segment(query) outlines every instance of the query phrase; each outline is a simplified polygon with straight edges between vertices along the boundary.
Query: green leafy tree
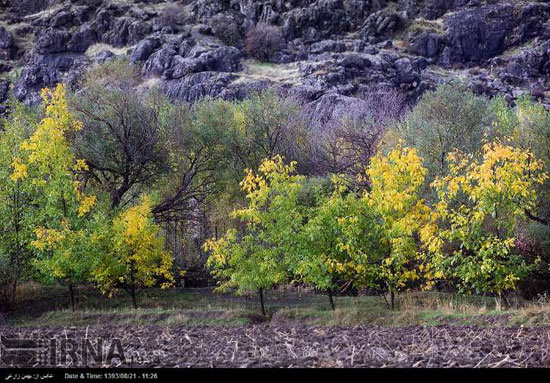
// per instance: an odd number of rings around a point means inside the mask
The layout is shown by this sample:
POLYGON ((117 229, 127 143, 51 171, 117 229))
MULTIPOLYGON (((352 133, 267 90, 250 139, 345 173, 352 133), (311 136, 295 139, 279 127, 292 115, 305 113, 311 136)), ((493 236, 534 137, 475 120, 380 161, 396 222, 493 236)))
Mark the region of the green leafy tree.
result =
POLYGON ((398 130, 399 134, 404 140, 406 145, 414 147, 423 159, 428 170, 428 176, 431 181, 436 176, 443 176, 446 171, 446 156, 456 148, 465 152, 474 152, 480 148, 485 133, 489 130, 493 116, 488 99, 474 95, 470 89, 460 83, 440 84, 435 91, 426 93, 400 126, 398 130))
POLYGON ((526 211, 530 211, 536 204, 536 186, 543 183, 549 177, 542 171, 543 163, 530 152, 495 141, 491 143, 486 143, 479 154, 465 154, 455 151, 448 156, 449 175, 435 180, 434 185, 440 198, 437 207, 441 222, 441 228, 434 243, 440 243, 431 250, 439 249, 439 260, 435 262, 446 276, 455 280, 462 292, 493 293, 506 304, 505 291, 514 290, 521 279, 527 275, 532 268, 518 253, 516 247, 515 229, 519 222, 526 218, 526 211), (443 252, 442 247, 450 248, 450 252, 443 252))
POLYGON ((220 289, 236 287, 239 293, 248 290, 259 290, 262 315, 266 315, 263 297, 263 291, 289 279, 289 274, 286 256, 297 248, 296 233, 300 232, 302 223, 302 213, 298 207, 297 200, 300 189, 302 177, 294 175, 295 163, 285 164, 282 157, 278 156, 264 160, 259 167, 257 174, 248 169, 241 185, 248 201, 248 206, 233 212, 231 216, 246 225, 241 234, 235 229, 230 229, 223 238, 208 240, 204 246, 205 250, 212 252, 206 264, 221 281, 220 289))
POLYGON ((4 124, 3 129, 0 133, 0 218, 0 231, 1 235, 0 246, 0 298, 1 306, 7 308, 13 305, 15 299, 17 287, 21 279, 30 274, 30 262, 34 252, 30 244, 34 237, 34 230, 36 226, 36 221, 34 201, 38 192, 28 179, 24 179, 14 176, 14 171, 24 170, 24 165, 20 162, 23 155, 21 145, 30 135, 33 128, 36 124, 36 114, 20 103, 14 103, 11 114, 4 124))
POLYGON ((89 274, 87 258, 81 256, 80 248, 86 240, 82 232, 87 220, 87 217, 97 201, 96 196, 84 194, 84 181, 81 177, 82 171, 87 169, 86 162, 76 159, 68 143, 68 136, 81 129, 81 125, 68 110, 65 88, 60 84, 54 90, 44 89, 42 93, 44 116, 30 136, 21 145, 21 157, 16 158, 13 164, 13 172, 11 176, 13 182, 27 182, 38 191, 37 196, 33 203, 41 207, 35 211, 34 218, 38 224, 36 230, 36 238, 32 243, 39 256, 35 261, 38 270, 45 273, 45 278, 62 281, 68 285, 73 311, 75 307, 73 288, 74 284, 86 281, 89 274))
POLYGON ((374 288, 379 287, 377 279, 380 253, 376 248, 378 243, 376 222, 368 205, 364 204, 359 195, 348 189, 343 180, 334 175, 333 180, 333 192, 327 196, 319 193, 317 206, 307 210, 308 221, 304 226, 300 239, 300 246, 290 256, 293 273, 302 281, 317 288, 328 291, 331 307, 335 308, 331 290, 338 288, 338 281, 345 281, 344 289, 352 285, 359 288, 374 288))
MULTIPOLYGON (((550 113, 542 103, 533 101, 530 96, 523 96, 517 100, 515 107, 510 107, 503 97, 496 97, 492 104, 492 108, 496 116, 494 124, 494 129, 501 137, 505 137, 512 140, 511 144, 521 149, 531 151, 538 160, 543 162, 546 166, 550 166, 550 113)), ((526 212, 528 218, 537 223, 550 227, 550 189, 549 181, 546 181, 537 187, 538 200, 536 206, 530 211, 526 212)))

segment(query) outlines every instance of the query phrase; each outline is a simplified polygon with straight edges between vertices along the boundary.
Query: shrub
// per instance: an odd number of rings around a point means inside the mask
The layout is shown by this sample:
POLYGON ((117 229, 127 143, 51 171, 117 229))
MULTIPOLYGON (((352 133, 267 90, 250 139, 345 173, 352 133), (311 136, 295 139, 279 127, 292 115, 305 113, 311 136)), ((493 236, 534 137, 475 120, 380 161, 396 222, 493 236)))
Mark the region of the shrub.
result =
POLYGON ((212 34, 225 44, 229 46, 235 46, 241 43, 242 40, 241 35, 241 31, 238 25, 234 21, 233 19, 221 16, 212 19, 210 24, 212 29, 212 34))
POLYGON ((285 47, 285 41, 279 27, 263 24, 258 24, 247 33, 245 39, 245 50, 248 56, 261 61, 268 61, 271 56, 285 47))
POLYGON ((480 148, 484 134, 489 132, 487 128, 491 125, 492 114, 489 105, 489 100, 475 95, 463 84, 442 84, 435 91, 426 93, 400 127, 399 131, 400 135, 405 141, 407 145, 414 146, 422 156, 429 171, 432 176, 443 175, 446 171, 446 157, 454 148, 470 153, 474 152, 480 148))
POLYGON ((171 27, 178 25, 181 25, 184 21, 184 10, 182 5, 174 4, 168 4, 161 12, 158 21, 159 26, 164 27, 168 26, 171 27))

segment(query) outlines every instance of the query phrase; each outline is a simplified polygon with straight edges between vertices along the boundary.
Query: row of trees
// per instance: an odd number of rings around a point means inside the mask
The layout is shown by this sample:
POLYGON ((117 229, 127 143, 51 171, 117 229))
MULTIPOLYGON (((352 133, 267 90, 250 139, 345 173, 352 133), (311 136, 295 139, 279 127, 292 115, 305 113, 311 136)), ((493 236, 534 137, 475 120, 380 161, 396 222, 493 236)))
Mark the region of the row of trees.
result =
POLYGON ((333 309, 332 290, 353 287, 381 293, 393 309, 397 292, 410 288, 450 287, 460 292, 495 295, 498 305, 507 304, 506 293, 515 290, 530 275, 547 273, 548 175, 543 171, 545 163, 549 163, 550 115, 543 106, 526 97, 519 99, 515 107, 511 107, 500 98, 490 101, 453 86, 446 85, 427 95, 405 120, 386 132, 385 139, 378 142, 379 152, 366 163, 358 164, 366 172, 354 175, 347 172, 333 175, 331 184, 315 182, 311 177, 296 174, 296 162, 285 163, 280 156, 266 159, 254 174, 250 169, 240 185, 247 196, 247 207, 233 211, 232 215, 241 225, 220 237, 205 242, 205 249, 212 253, 207 263, 222 282, 221 288, 237 288, 241 290, 258 290, 262 299, 263 290, 292 280, 327 291, 333 309))
POLYGON ((76 158, 67 138, 83 130, 83 125, 69 112, 64 85, 58 85, 56 89, 42 91, 43 107, 41 118, 26 111, 18 104, 0 136, 2 180, 0 187, 0 199, 2 240, 0 244, 2 252, 3 290, 3 308, 13 303, 19 278, 29 277, 25 273, 38 270, 40 279, 49 282, 58 281, 68 285, 73 311, 75 307, 73 288, 75 284, 90 281, 95 282, 102 291, 110 294, 117 288, 124 288, 131 296, 135 307, 137 290, 141 287, 151 286, 159 279, 163 279, 163 286, 169 286, 173 282, 172 269, 172 258, 164 246, 164 239, 159 236, 159 227, 154 221, 151 209, 151 197, 144 195, 138 204, 108 215, 100 206, 97 196, 86 192, 86 173, 89 169, 87 162, 76 158))
POLYGON ((227 218, 225 207, 236 205, 241 198, 237 183, 246 168, 257 166, 263 158, 282 153, 290 157, 307 152, 307 126, 297 103, 269 91, 257 94, 244 101, 205 100, 192 104, 170 102, 157 88, 145 89, 138 69, 122 59, 96 66, 84 76, 78 92, 72 92, 61 85, 54 90, 44 90, 43 105, 33 109, 13 101, 11 114, 5 118, 0 136, 1 159, 0 244, 0 292, 3 308, 9 307, 14 301, 18 284, 24 281, 61 282, 68 286, 74 308, 73 285, 84 282, 94 282, 104 292, 110 294, 119 287, 129 292, 134 302, 141 287, 176 282, 195 255, 191 245, 197 240, 199 259, 194 261, 203 269, 201 245, 204 234, 224 225, 227 218))
POLYGON ((43 92, 44 104, 37 109, 14 103, 0 135, 0 291, 5 307, 14 300, 17 285, 24 280, 65 283, 71 291, 76 283, 93 282, 107 295, 120 288, 128 291, 134 300, 142 287, 178 284, 182 271, 202 270, 209 255, 208 265, 225 286, 260 290, 295 280, 330 292, 352 286, 391 294, 410 287, 445 287, 498 294, 521 285, 523 291, 541 292, 548 282, 550 193, 541 165, 550 163, 550 114, 540 105, 524 97, 513 108, 499 98, 491 100, 476 96, 458 84, 444 85, 429 93, 409 112, 403 97, 392 91, 367 95, 341 119, 315 120, 300 101, 267 90, 240 101, 205 99, 193 104, 171 102, 156 87, 147 88, 137 68, 120 59, 93 67, 82 79, 77 93, 61 87, 43 92), (465 272, 479 272, 471 266, 478 260, 502 257, 508 260, 503 270, 487 260, 485 276, 501 273, 499 285, 475 275, 464 278, 465 272))
POLYGON ((223 238, 206 241, 205 248, 213 253, 207 263, 223 282, 220 288, 235 287, 241 290, 263 290, 291 280, 303 282, 328 292, 331 304, 334 309, 331 291, 342 286, 338 282, 345 281, 344 285, 389 294, 388 304, 393 310, 396 293, 412 286, 429 288, 444 282, 453 284, 460 292, 495 293, 501 299, 505 299, 504 292, 515 289, 518 283, 536 264, 530 264, 515 251, 514 227, 535 207, 537 185, 543 184, 548 177, 542 170, 543 164, 529 152, 496 141, 485 144, 479 153, 468 155, 455 150, 447 156, 448 175, 436 178, 431 185, 436 190, 437 200, 430 206, 421 196, 428 172, 416 150, 398 145, 386 154, 376 154, 365 170, 370 183, 368 190, 352 190, 345 178, 334 176, 330 194, 325 194, 318 185, 312 189, 313 203, 301 194, 306 187, 305 177, 294 174, 295 163, 285 164, 280 156, 265 160, 256 173, 249 170, 241 185, 247 194, 248 206, 234 211, 232 216, 245 224, 244 231, 229 230, 223 238))

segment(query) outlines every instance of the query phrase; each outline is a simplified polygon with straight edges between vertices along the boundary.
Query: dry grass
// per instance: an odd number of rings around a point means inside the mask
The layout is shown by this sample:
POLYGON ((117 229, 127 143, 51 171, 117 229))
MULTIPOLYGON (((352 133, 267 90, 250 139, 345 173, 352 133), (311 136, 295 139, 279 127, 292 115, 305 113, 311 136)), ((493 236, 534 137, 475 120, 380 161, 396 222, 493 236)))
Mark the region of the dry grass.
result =
POLYGON ((422 310, 437 311, 447 315, 458 314, 481 315, 494 309, 494 303, 491 298, 483 297, 461 297, 456 295, 435 293, 415 292, 408 292, 400 295, 399 300, 400 311, 415 311, 422 310))
POLYGON ((53 16, 56 13, 65 7, 66 6, 62 4, 55 6, 49 7, 39 12, 32 14, 27 15, 22 19, 27 20, 33 20, 39 18, 49 18, 53 16))
POLYGON ((265 80, 278 83, 295 85, 299 83, 300 73, 299 69, 296 63, 286 64, 281 64, 263 63, 253 60, 246 60, 244 63, 244 71, 235 74, 240 77, 234 83, 241 83, 253 80, 265 80))
POLYGON ((406 32, 413 33, 426 31, 440 34, 444 33, 444 23, 442 19, 432 20, 427 20, 423 18, 416 18, 407 28, 406 32))
POLYGON ((17 287, 16 298, 16 303, 20 303, 25 301, 41 299, 44 295, 44 287, 38 283, 34 282, 27 282, 22 284, 17 287))
POLYGON ((104 50, 106 50, 110 51, 116 55, 125 55, 128 50, 128 49, 133 48, 129 46, 127 47, 117 48, 112 46, 108 44, 100 43, 96 43, 88 48, 85 54, 87 57, 92 58, 96 56, 99 53, 104 50))
POLYGON ((148 78, 138 86, 138 89, 143 90, 148 90, 159 87, 161 82, 161 78, 154 76, 148 78))
POLYGON ((397 39, 392 41, 393 46, 409 51, 411 49, 411 45, 410 44, 407 40, 397 39))
POLYGON ((512 311, 511 319, 511 323, 516 325, 520 325, 529 327, 534 326, 546 326, 550 325, 550 304, 546 303, 529 303, 523 307, 512 311))

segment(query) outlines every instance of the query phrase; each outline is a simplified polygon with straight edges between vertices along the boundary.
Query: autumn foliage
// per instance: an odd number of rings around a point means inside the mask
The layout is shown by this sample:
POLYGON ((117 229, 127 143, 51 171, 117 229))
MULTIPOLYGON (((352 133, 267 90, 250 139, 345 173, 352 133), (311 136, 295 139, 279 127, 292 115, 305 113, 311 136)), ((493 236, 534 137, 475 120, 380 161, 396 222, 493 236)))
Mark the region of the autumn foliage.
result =
POLYGON ((27 279, 67 286, 73 309, 78 307, 73 290, 77 284, 92 283, 108 297, 125 290, 137 309, 139 293, 148 288, 168 288, 179 284, 190 263, 191 244, 204 270, 217 282, 217 291, 257 292, 265 316, 264 291, 284 285, 307 286, 327 293, 331 307, 336 309, 333 295, 359 290, 382 295, 392 309, 400 293, 412 289, 449 289, 458 293, 490 295, 506 306, 509 293, 518 290, 533 272, 544 273, 550 263, 548 236, 550 201, 548 167, 550 114, 543 106, 523 97, 513 109, 503 99, 487 100, 447 86, 430 93, 406 119, 390 129, 390 122, 384 119, 374 138, 351 125, 344 146, 324 141, 332 135, 321 135, 309 124, 294 101, 269 90, 243 101, 205 100, 192 105, 174 104, 155 91, 147 97, 126 92, 135 85, 135 70, 117 62, 94 71, 101 80, 112 83, 114 90, 101 98, 105 82, 91 82, 82 95, 71 95, 62 84, 42 92, 43 104, 34 110, 15 102, 0 134, 0 299, 3 308, 14 304, 17 286, 27 279), (344 158, 346 166, 319 166, 317 159, 344 158), (457 105, 448 105, 448 99, 469 110, 454 122, 457 105), (360 140, 368 150, 349 156, 360 140))
POLYGON ((20 255, 13 260, 20 262, 23 253, 34 253, 31 260, 44 281, 55 281, 68 285, 73 311, 75 307, 73 287, 77 284, 89 281, 95 281, 103 292, 111 293, 114 288, 123 287, 129 291, 136 307, 135 295, 140 287, 154 285, 158 276, 163 278, 163 286, 168 286, 173 280, 171 272, 172 259, 165 251, 159 227, 152 221, 150 199, 144 198, 141 204, 124 210, 112 221, 101 211, 95 209, 98 202, 97 196, 86 192, 85 172, 89 169, 86 160, 76 158, 68 139, 83 128, 82 123, 74 118, 68 107, 65 87, 60 84, 54 90, 43 89, 43 115, 26 137, 21 131, 15 136, 20 127, 14 122, 4 137, 20 142, 11 142, 16 146, 9 164, 11 170, 6 180, 10 186, 5 190, 16 200, 3 200, 9 210, 13 211, 15 238, 14 246, 20 255))
POLYGON ((389 293, 388 305, 394 309, 396 293, 414 286, 428 289, 443 281, 451 283, 464 292, 495 293, 501 298, 503 292, 513 290, 533 266, 520 257, 515 247, 514 228, 534 206, 536 199, 536 187, 547 179, 542 163, 529 152, 495 141, 484 145, 479 153, 463 155, 455 151, 448 156, 449 174, 432 182, 438 198, 431 207, 422 197, 427 171, 415 149, 398 146, 386 154, 377 153, 365 170, 371 186, 368 190, 351 191, 337 176, 333 181, 333 193, 328 197, 320 198, 313 208, 301 205, 297 196, 301 186, 301 177, 293 174, 295 164, 285 165, 280 156, 264 160, 257 175, 249 170, 241 185, 247 193, 248 207, 234 212, 232 216, 247 224, 242 236, 233 228, 221 239, 206 241, 205 250, 213 251, 208 264, 224 286, 234 286, 242 290, 267 288, 293 280, 302 281, 329 292, 337 286, 336 281, 348 281, 347 285, 389 293))

